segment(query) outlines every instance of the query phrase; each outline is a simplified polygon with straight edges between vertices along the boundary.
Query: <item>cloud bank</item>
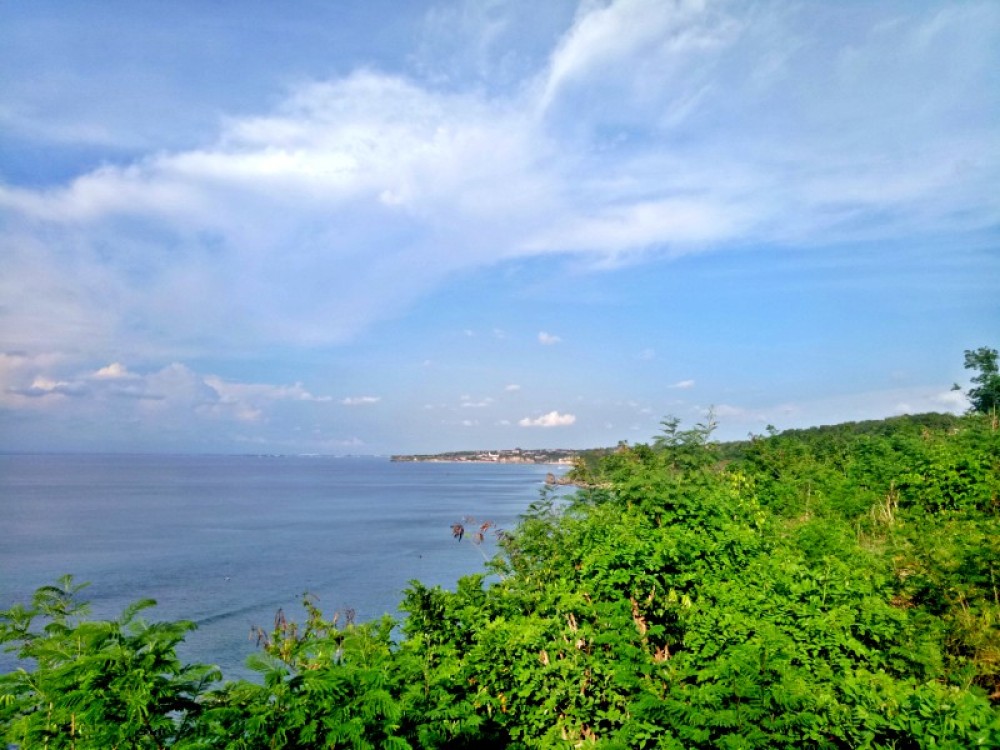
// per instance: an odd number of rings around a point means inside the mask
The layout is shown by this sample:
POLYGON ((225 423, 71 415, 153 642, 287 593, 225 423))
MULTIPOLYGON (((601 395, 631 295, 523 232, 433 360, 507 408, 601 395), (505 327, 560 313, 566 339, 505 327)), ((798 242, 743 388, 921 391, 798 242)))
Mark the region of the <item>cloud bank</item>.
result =
POLYGON ((162 354, 210 344, 234 351, 260 341, 316 346, 350 340, 376 321, 397 313, 451 274, 518 257, 556 253, 590 258, 595 267, 633 261, 647 254, 677 254, 762 243, 824 243, 917 230, 987 227, 1000 219, 995 183, 1000 159, 994 145, 997 98, 983 95, 982 84, 993 65, 1000 12, 994 4, 965 3, 867 25, 834 6, 806 10, 771 4, 625 1, 584 5, 542 67, 522 73, 521 85, 491 97, 479 87, 439 89, 428 82, 366 69, 334 79, 297 84, 271 112, 231 118, 215 140, 191 150, 153 153, 125 165, 107 165, 45 190, 0 183, 5 343, 9 349, 66 350, 82 340, 97 348, 123 341, 162 354))

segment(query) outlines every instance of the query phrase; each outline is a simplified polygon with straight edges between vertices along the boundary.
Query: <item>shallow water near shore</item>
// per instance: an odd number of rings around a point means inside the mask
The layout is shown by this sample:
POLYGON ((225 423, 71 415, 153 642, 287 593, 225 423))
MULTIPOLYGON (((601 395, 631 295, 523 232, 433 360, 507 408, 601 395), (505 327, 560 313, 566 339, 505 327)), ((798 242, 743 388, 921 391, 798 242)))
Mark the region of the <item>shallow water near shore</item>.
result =
MULTIPOLYGON (((129 602, 150 597, 159 605, 143 614, 146 620, 192 619, 199 625, 178 650, 184 661, 218 664, 227 679, 250 676, 243 663, 256 646, 249 636, 252 625, 269 628, 279 607, 292 619, 301 619, 301 594, 309 592, 325 612, 353 610, 359 622, 396 614, 403 590, 411 579, 452 589, 459 576, 483 571, 483 554, 491 556, 497 547, 491 538, 481 547, 452 539, 450 525, 467 517, 493 521, 501 528, 513 528, 518 518, 537 497, 552 466, 505 464, 396 463, 384 458, 116 455, 0 455, 0 608, 29 601, 33 591, 67 573, 92 584, 83 592, 96 618, 116 617, 129 602)), ((0 654, 0 672, 13 666, 11 655, 0 654)))

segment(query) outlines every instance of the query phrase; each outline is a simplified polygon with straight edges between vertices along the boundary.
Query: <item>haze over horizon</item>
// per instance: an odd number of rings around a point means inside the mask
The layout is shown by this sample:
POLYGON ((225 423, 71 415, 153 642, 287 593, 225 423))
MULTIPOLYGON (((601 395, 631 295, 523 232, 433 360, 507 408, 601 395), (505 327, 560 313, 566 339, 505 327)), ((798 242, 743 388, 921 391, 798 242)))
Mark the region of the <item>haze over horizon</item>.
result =
POLYGON ((0 450, 321 453, 422 453, 483 448, 583 448, 649 440, 666 414, 693 425, 714 406, 719 437, 908 413, 965 410, 963 350, 1000 344, 1000 6, 991 2, 804 3, 683 0, 274 3, 72 3, 40 0, 0 5, 0 376, 0 450))

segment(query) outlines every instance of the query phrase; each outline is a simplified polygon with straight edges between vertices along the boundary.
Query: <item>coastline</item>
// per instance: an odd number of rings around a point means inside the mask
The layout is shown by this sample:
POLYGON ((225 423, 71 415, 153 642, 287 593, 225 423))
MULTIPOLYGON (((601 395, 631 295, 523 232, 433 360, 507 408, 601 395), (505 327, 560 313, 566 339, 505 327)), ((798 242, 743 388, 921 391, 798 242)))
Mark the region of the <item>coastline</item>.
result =
POLYGON ((539 449, 525 450, 516 447, 516 449, 491 451, 459 451, 434 454, 406 454, 389 456, 392 462, 461 463, 535 464, 536 465, 573 466, 580 454, 579 450, 557 449, 539 449))

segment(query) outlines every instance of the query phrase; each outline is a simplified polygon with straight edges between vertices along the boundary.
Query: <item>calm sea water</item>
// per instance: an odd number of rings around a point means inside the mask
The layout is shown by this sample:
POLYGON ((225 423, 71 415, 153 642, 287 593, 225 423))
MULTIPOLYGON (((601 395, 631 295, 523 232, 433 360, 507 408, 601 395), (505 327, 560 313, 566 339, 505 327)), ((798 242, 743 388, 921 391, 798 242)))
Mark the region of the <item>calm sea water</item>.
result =
MULTIPOLYGON (((249 676, 242 662, 256 648, 248 636, 252 625, 270 626, 277 608, 300 620, 300 596, 308 590, 327 613, 353 608, 359 621, 394 614, 409 579, 452 588, 460 576, 484 569, 480 548, 451 538, 450 525, 469 516, 510 528, 538 495, 550 466, 394 462, 377 458, 103 455, 0 455, 0 609, 29 599, 34 589, 68 573, 91 584, 85 593, 95 617, 114 617, 134 599, 155 598, 159 605, 145 614, 147 620, 191 619, 199 625, 179 651, 185 661, 219 664, 227 678, 249 676)), ((0 668, 10 669, 11 658, 0 654, 0 668)), ((491 555, 496 543, 487 543, 482 550, 491 555)))

